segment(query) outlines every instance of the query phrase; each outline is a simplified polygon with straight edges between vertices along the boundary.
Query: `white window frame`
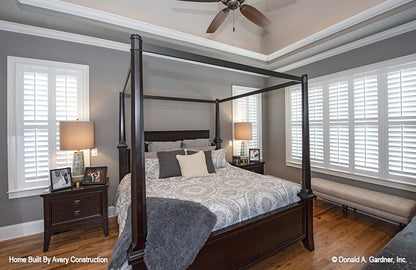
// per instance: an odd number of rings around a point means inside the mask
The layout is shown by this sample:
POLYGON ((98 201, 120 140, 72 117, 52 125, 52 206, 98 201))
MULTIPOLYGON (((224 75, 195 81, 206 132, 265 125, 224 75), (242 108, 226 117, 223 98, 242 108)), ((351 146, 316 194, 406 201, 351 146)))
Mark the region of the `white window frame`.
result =
MULTIPOLYGON (((334 166, 328 167, 329 157, 329 147, 324 148, 324 165, 311 161, 311 167, 312 171, 341 177, 405 190, 416 192, 416 179, 412 177, 393 175, 389 173, 388 147, 388 113, 387 100, 381 96, 386 96, 387 90, 387 73, 392 70, 399 67, 404 68, 409 65, 415 68, 416 64, 416 54, 398 58, 329 75, 309 80, 309 88, 319 86, 327 87, 330 82, 339 81, 344 78, 348 78, 349 84, 353 83, 357 75, 373 74, 377 74, 378 78, 378 89, 379 93, 378 104, 378 122, 379 158, 378 162, 380 171, 376 172, 354 169, 354 152, 350 153, 349 168, 342 168, 334 166)), ((301 86, 293 86, 285 89, 285 104, 286 152, 286 165, 292 167, 301 168, 301 160, 293 159, 291 153, 291 130, 292 126, 291 119, 290 96, 290 91, 301 86)), ((324 116, 324 144, 328 142, 329 134, 329 125, 328 116, 324 116)), ((353 133, 349 138, 350 150, 354 148, 354 124, 350 121, 350 134, 353 133)), ((354 93, 350 87, 349 98, 349 110, 354 110, 354 93)), ((323 96, 328 95, 327 89, 325 89, 323 96)), ((324 107, 329 105, 324 102, 324 107)))
MULTIPOLYGON (((19 154, 23 153, 22 136, 23 129, 16 115, 17 109, 18 95, 23 91, 18 81, 23 79, 22 71, 19 70, 22 65, 44 68, 59 72, 62 70, 75 70, 79 73, 82 80, 81 84, 78 90, 79 95, 78 100, 78 116, 80 120, 89 120, 89 66, 85 65, 26 58, 7 56, 7 130, 8 152, 8 197, 10 199, 40 195, 50 184, 49 179, 36 184, 30 184, 26 183, 21 172, 23 167, 22 162, 23 157, 19 154)), ((52 85, 48 86, 48 95, 55 99, 55 92, 52 85)), ((56 142, 54 138, 50 139, 49 154, 55 146, 56 142)), ((49 159, 49 169, 53 169, 54 160, 49 159)), ((90 162, 89 156, 87 154, 86 165, 88 166, 90 162)), ((56 123, 49 122, 48 129, 56 123)), ((52 102, 48 101, 48 108, 52 102)))
MULTIPOLYGON (((262 129, 262 94, 258 94, 254 96, 258 99, 257 118, 257 128, 258 140, 257 145, 260 150, 260 158, 261 160, 263 156, 262 139, 263 134, 262 129)), ((232 106, 233 108, 233 123, 232 127, 233 141, 233 155, 238 155, 240 149, 239 145, 241 145, 235 140, 234 139, 234 123, 236 122, 240 122, 235 120, 236 115, 235 106, 235 102, 238 100, 233 100, 232 106)), ((247 93, 257 90, 258 90, 258 88, 246 87, 247 86, 232 85, 232 96, 234 96, 238 94, 247 93)))

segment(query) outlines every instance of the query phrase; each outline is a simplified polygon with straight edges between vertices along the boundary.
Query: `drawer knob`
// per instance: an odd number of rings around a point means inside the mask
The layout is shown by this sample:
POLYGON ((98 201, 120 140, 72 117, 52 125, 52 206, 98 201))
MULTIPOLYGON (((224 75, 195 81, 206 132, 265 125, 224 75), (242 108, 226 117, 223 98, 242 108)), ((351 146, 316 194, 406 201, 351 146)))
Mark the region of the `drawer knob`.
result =
POLYGON ((80 212, 80 210, 75 210, 74 212, 74 216, 79 216, 80 212))
POLYGON ((80 200, 74 200, 74 204, 75 206, 79 206, 80 202, 80 200))

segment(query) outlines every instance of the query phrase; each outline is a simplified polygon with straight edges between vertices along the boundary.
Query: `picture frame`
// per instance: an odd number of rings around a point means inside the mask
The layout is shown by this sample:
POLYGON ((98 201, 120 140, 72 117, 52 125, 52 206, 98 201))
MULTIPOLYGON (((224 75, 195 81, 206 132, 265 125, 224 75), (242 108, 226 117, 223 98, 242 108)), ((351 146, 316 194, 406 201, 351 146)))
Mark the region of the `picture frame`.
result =
POLYGON ((240 157, 238 156, 232 156, 232 163, 237 164, 241 163, 240 162, 240 157))
POLYGON ((260 162, 260 149, 258 148, 252 148, 250 149, 249 150, 249 161, 252 162, 260 162))
POLYGON ((83 185, 105 185, 106 183, 107 166, 103 166, 105 167, 86 167, 85 170, 84 174, 83 181, 82 180, 83 185))
POLYGON ((67 168, 62 168, 50 170, 51 191, 53 192, 54 191, 72 188, 72 181, 71 168, 69 167, 65 167, 67 168))

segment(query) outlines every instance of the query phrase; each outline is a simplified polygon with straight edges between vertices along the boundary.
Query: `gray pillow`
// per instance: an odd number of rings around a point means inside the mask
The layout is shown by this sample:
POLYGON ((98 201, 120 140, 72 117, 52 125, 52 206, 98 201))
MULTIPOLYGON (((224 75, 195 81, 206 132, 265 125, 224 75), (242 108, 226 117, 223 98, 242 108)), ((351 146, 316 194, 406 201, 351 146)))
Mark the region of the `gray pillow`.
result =
POLYGON ((180 149, 181 147, 182 142, 180 141, 168 141, 164 142, 146 142, 148 145, 148 150, 149 152, 153 152, 166 151, 176 149, 180 149))
POLYGON ((176 160, 176 155, 185 155, 185 151, 183 150, 176 150, 172 151, 156 152, 159 159, 159 178, 165 178, 177 176, 181 176, 181 171, 179 163, 177 159, 176 160))
MULTIPOLYGON (((204 151, 206 163, 207 169, 209 174, 210 173, 216 173, 215 168, 213 162, 211 151, 204 151)), ((187 154, 190 155, 197 153, 198 151, 187 150, 187 154)))
POLYGON ((191 140, 183 140, 182 143, 182 148, 186 148, 203 147, 207 147, 211 146, 211 140, 209 139, 195 139, 191 140))

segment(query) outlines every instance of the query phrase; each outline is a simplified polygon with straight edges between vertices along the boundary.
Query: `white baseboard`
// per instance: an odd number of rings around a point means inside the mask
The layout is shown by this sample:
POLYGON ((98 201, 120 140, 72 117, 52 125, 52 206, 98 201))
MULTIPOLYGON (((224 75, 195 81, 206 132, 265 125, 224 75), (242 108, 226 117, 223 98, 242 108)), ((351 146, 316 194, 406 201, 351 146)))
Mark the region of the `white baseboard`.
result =
MULTIPOLYGON (((17 238, 26 236, 34 234, 42 233, 44 230, 44 223, 43 219, 41 220, 37 220, 23 223, 0 227, 0 241, 2 241, 17 238)), ((111 206, 108 207, 108 217, 114 217, 115 215, 115 207, 111 205, 111 206)))

